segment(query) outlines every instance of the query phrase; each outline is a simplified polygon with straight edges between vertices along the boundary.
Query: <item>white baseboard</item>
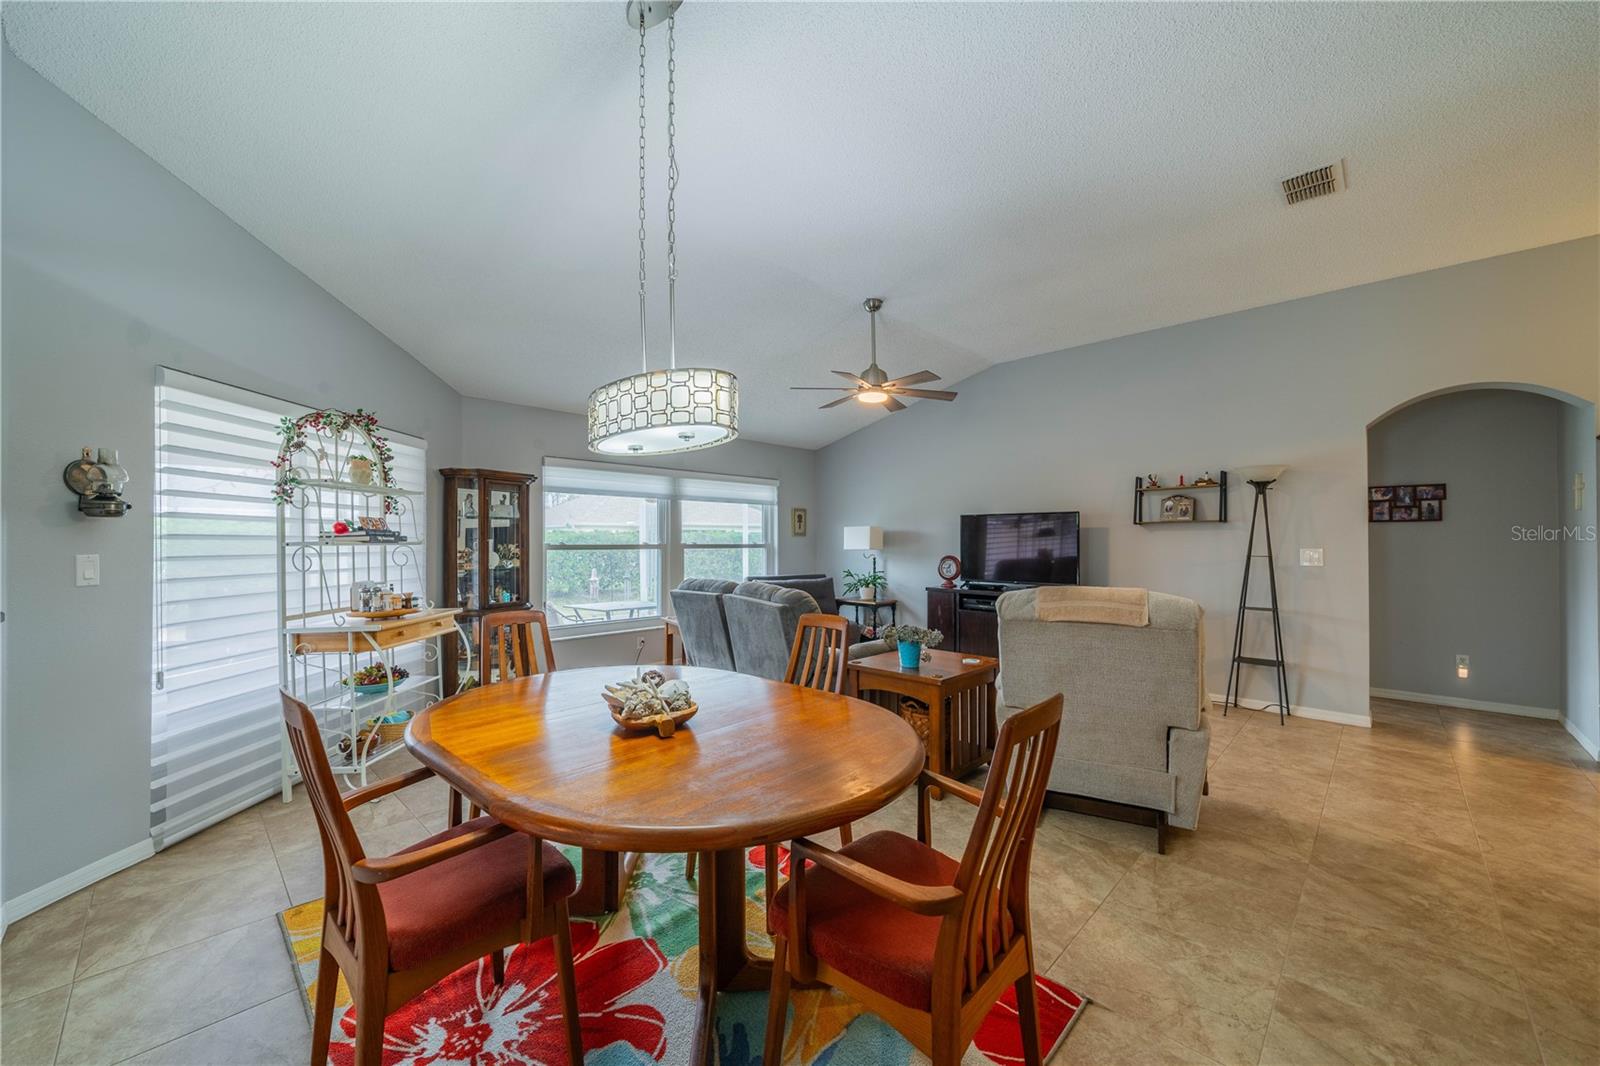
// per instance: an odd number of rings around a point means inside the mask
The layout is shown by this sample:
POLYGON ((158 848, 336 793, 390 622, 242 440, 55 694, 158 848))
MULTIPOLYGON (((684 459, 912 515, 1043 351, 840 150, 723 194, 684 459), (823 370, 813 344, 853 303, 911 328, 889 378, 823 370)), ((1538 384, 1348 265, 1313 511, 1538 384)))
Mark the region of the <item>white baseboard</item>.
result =
POLYGON ((94 883, 154 855, 154 840, 145 839, 3 903, 5 921, 17 921, 94 883))
MULTIPOLYGON (((1316 708, 1294 703, 1291 708, 1292 716, 1350 726, 1365 728, 1371 728, 1370 714, 1364 715, 1348 712, 1316 708)), ((1269 710, 1276 711, 1276 705, 1267 701, 1240 698, 1235 701, 1235 705, 1249 710, 1269 710)), ((1217 694, 1210 694, 1210 699, 1214 704, 1221 705, 1224 701, 1224 696, 1217 694)))
POLYGON ((1585 735, 1577 729, 1574 723, 1569 717, 1562 721, 1566 730, 1588 754, 1590 758, 1600 761, 1600 742, 1585 735))
POLYGON ((1562 717, 1558 709, 1535 707, 1438 695, 1377 688, 1372 688, 1370 694, 1374 697, 1495 713, 1542 719, 1557 720, 1562 717))

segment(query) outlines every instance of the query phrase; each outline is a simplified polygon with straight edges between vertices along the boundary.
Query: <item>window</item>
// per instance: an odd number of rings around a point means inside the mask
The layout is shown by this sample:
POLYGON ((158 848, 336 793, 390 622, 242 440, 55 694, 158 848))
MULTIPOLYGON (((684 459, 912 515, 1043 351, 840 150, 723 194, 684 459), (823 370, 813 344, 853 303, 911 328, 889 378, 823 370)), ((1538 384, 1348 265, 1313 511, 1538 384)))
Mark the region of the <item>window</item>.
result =
POLYGON ((553 609, 552 625, 601 622, 660 616, 662 499, 648 496, 617 496, 582 493, 545 492, 545 600, 553 609))
POLYGON ((750 479, 561 460, 544 465, 544 601, 552 626, 598 630, 628 628, 640 619, 662 617, 668 604, 665 592, 684 577, 707 577, 738 581, 776 571, 776 481, 750 479))
POLYGON ((771 507, 763 505, 726 501, 684 500, 680 502, 680 525, 683 548, 682 577, 711 578, 738 582, 773 572, 768 562, 771 507))
MULTIPOLYGON (((167 845, 273 793, 279 787, 281 714, 277 692, 280 682, 278 515, 271 493, 280 417, 302 415, 307 408, 162 368, 156 386, 154 689, 152 696, 151 827, 159 847, 167 845)), ((384 430, 394 448, 396 481, 407 488, 426 485, 426 442, 384 430)), ((399 590, 424 592, 426 565, 418 542, 415 565, 389 574, 399 590)), ((291 580, 283 585, 283 610, 300 611, 298 584, 291 580)), ((426 529, 426 515, 417 513, 417 528, 426 529)), ((425 497, 407 500, 420 510, 425 497)))

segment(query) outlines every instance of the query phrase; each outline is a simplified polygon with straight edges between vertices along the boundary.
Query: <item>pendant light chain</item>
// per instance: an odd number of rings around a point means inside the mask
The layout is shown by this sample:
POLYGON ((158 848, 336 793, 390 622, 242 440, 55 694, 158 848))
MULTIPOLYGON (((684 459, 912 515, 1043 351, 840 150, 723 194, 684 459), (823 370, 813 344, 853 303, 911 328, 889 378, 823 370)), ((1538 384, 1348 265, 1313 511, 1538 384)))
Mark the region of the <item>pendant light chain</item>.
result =
POLYGON ((639 25, 638 156, 638 231, 639 251, 638 270, 639 290, 638 288, 642 370, 648 371, 646 319, 646 63, 646 26, 643 7, 641 3, 639 25))
POLYGON ((667 132, 668 154, 668 193, 667 216, 669 304, 669 366, 676 369, 675 322, 675 285, 677 278, 675 239, 675 195, 679 177, 675 147, 675 15, 669 13, 667 20, 668 32, 668 119, 667 132))

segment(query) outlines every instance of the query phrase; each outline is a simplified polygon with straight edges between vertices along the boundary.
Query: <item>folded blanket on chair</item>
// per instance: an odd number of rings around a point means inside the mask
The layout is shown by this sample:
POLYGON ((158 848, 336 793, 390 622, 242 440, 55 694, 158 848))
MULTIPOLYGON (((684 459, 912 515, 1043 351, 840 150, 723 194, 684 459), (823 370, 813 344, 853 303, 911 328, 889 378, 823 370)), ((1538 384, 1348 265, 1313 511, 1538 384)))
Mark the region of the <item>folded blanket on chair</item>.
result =
POLYGON ((1045 586, 1037 589, 1035 601, 1037 617, 1039 621, 1094 623, 1143 627, 1148 625, 1148 590, 1141 588, 1126 588, 1079 586, 1045 586))

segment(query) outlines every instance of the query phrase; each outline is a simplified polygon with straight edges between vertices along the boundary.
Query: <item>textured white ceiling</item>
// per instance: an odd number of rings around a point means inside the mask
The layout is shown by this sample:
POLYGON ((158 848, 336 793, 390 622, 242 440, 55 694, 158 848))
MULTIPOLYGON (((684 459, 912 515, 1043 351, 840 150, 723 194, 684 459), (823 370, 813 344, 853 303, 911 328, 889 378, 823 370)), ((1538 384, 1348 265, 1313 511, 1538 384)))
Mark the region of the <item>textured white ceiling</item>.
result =
MULTIPOLYGON (((865 295, 884 295, 881 359, 891 375, 929 367, 954 382, 992 363, 1597 232, 1600 10, 1596 5, 1398 4, 1155 5, 691 3, 680 12, 680 357, 737 371, 747 437, 817 447, 884 415, 854 407, 817 412, 820 394, 786 391, 866 364, 865 295), (1291 209, 1281 202, 1280 178, 1347 157, 1350 191, 1291 209)), ((589 4, 5 4, 9 45, 29 64, 464 393, 578 411, 593 386, 637 368, 635 209, 635 45, 618 0, 589 4)), ((665 30, 652 31, 652 188, 661 187, 665 30)), ((661 200, 651 199, 653 338, 665 336, 661 200)))

